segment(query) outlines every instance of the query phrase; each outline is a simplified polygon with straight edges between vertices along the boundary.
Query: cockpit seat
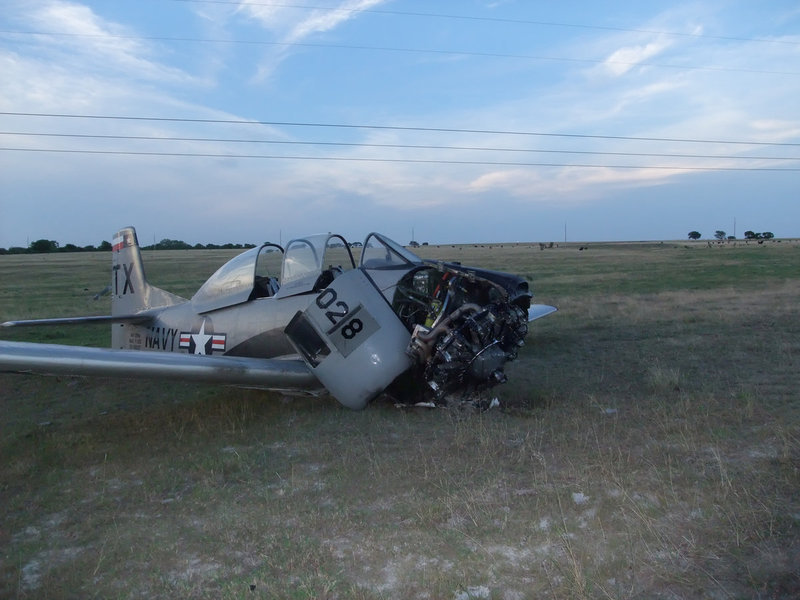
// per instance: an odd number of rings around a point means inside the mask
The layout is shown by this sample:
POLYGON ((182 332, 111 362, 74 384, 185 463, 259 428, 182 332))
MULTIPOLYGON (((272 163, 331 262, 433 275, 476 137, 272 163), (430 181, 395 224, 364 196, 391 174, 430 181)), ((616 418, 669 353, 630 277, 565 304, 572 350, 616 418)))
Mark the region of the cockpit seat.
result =
POLYGON ((343 268, 340 266, 329 266, 329 268, 321 272, 314 285, 313 291, 321 291, 330 285, 337 277, 343 273, 343 268))
POLYGON ((274 296, 279 289, 279 282, 273 277, 267 277, 255 275, 255 281, 253 291, 250 297, 250 300, 257 298, 261 298, 274 296))

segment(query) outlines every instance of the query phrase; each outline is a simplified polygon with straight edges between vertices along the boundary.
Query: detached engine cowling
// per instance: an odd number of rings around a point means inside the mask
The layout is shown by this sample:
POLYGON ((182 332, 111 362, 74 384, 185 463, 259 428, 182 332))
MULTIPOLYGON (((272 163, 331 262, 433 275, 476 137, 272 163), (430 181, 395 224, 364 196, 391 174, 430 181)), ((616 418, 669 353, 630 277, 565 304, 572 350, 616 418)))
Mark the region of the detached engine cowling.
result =
POLYGON ((525 280, 517 276, 448 263, 430 263, 405 276, 398 286, 393 307, 404 323, 412 332, 408 353, 415 362, 418 374, 426 383, 436 400, 455 394, 467 395, 505 381, 504 364, 515 358, 527 332, 527 312, 532 294, 525 280))

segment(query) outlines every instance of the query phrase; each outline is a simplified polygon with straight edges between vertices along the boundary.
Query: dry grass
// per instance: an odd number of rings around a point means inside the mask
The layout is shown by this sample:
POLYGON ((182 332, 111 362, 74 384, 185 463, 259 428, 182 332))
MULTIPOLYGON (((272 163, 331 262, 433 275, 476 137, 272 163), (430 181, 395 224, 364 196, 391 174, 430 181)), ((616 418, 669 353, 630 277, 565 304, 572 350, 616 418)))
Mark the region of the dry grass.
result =
MULTIPOLYGON (((754 248, 719 249, 625 245, 590 249, 464 248, 465 262, 535 274, 539 300, 558 304, 561 312, 536 324, 506 386, 496 389, 503 409, 482 413, 454 410, 401 410, 381 401, 356 414, 330 400, 284 399, 251 391, 193 385, 0 375, 1 433, 0 597, 395 598, 792 598, 800 595, 800 418, 797 397, 800 344, 800 250, 787 244, 754 248)), ((18 317, 13 298, 0 295, 0 318, 18 317)), ((214 271, 198 253, 186 272, 214 271)), ((65 263, 58 268, 82 280, 81 265, 65 263)), ((159 263, 150 274, 175 278, 159 263)), ((72 313, 87 303, 76 291, 72 313)), ((11 285, 46 286, 29 278, 11 285)), ((3 285, 12 279, 0 260, 3 285)))

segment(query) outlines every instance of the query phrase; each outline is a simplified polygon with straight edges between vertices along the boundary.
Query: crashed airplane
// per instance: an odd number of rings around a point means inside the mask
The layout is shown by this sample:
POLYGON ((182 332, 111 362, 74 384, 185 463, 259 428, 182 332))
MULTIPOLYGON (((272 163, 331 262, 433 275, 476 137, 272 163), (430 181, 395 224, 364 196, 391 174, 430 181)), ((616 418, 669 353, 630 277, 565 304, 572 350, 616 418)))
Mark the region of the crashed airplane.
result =
POLYGON ((324 234, 294 239, 283 248, 270 242, 243 252, 218 269, 189 300, 148 284, 135 229, 127 226, 113 237, 111 284, 111 315, 3 322, 4 327, 40 326, 105 322, 112 325, 112 349, 0 341, 0 371, 80 375, 184 379, 275 390, 330 394, 348 408, 361 409, 397 380, 410 379, 431 403, 473 394, 506 380, 504 364, 516 357, 528 330, 528 322, 555 312, 555 307, 531 304, 532 294, 526 281, 516 275, 423 259, 379 233, 369 233, 361 249, 357 265, 348 241, 336 234, 324 234))

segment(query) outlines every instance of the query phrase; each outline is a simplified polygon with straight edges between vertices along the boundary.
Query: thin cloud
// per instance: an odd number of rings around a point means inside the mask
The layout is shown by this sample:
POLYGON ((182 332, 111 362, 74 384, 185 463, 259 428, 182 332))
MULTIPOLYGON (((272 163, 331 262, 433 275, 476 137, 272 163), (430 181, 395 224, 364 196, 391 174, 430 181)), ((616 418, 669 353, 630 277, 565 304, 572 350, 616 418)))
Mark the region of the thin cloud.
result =
POLYGON ((289 44, 299 44, 317 34, 328 32, 349 21, 358 17, 361 12, 382 4, 385 0, 346 0, 333 7, 325 9, 311 8, 298 8, 286 6, 273 6, 260 4, 255 0, 243 0, 238 13, 257 22, 260 26, 275 35, 275 42, 280 45, 268 52, 258 69, 255 80, 262 81, 271 75, 275 70, 291 53, 287 46, 289 44))
POLYGON ((360 11, 367 10, 381 4, 384 0, 347 0, 339 5, 336 10, 312 10, 309 15, 295 25, 286 37, 284 41, 291 43, 301 41, 314 34, 329 31, 343 23, 356 17, 360 11))
POLYGON ((641 45, 637 45, 620 48, 614 51, 603 63, 604 70, 614 76, 619 76, 623 75, 638 65, 662 53, 672 45, 667 40, 660 40, 641 45))
MULTIPOLYGON (((115 25, 104 21, 95 14, 88 6, 55 0, 42 4, 30 14, 30 22, 35 25, 40 25, 42 29, 85 36, 126 35, 133 35, 134 32, 119 25, 115 25)), ((136 46, 137 42, 127 39, 118 39, 110 40, 106 38, 101 41, 105 43, 112 42, 118 46, 132 48, 136 46)))
POLYGON ((36 30, 68 35, 46 36, 37 36, 36 47, 46 63, 66 65, 77 74, 91 71, 105 76, 124 75, 126 79, 139 78, 154 81, 165 81, 196 84, 200 82, 179 69, 165 65, 155 59, 156 49, 136 37, 137 32, 117 23, 102 19, 87 6, 58 0, 36 4, 33 9, 25 18, 25 24, 36 30))
POLYGON ((263 28, 275 33, 282 43, 298 43, 314 34, 332 30, 339 25, 357 17, 361 11, 370 9, 381 4, 385 0, 344 0, 337 5, 326 9, 316 8, 294 7, 287 5, 267 5, 254 0, 243 0, 237 12, 247 18, 253 19, 263 28))
POLYGON ((468 186, 469 191, 476 194, 505 196, 530 203, 549 204, 556 200, 560 203, 585 203, 607 194, 610 189, 627 189, 664 184, 673 176, 680 175, 681 171, 634 169, 617 169, 602 167, 592 169, 563 167, 546 169, 511 169, 486 173, 474 179, 468 186))

